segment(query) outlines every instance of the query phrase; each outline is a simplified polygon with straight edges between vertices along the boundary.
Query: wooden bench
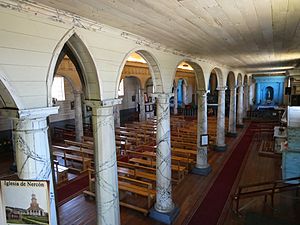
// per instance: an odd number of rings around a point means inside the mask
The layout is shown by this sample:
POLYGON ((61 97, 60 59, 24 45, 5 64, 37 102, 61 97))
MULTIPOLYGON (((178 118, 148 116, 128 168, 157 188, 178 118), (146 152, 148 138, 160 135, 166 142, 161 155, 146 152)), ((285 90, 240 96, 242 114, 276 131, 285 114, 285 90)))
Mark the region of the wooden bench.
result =
MULTIPOLYGON (((92 159, 88 158, 74 154, 66 153, 66 151, 53 150, 52 153, 56 158, 56 160, 60 157, 64 159, 64 165, 70 169, 78 172, 82 172, 88 170, 91 166, 91 160, 92 159), (82 164, 82 168, 80 169, 74 166, 73 163, 74 162, 81 164, 82 164), (70 164, 67 162, 71 162, 71 165, 67 165, 70 164)), ((53 146, 51 146, 55 149, 57 147, 53 146)), ((60 150, 62 150, 61 148, 60 150)))
MULTIPOLYGON (((122 206, 139 211, 140 212, 144 213, 144 215, 147 215, 154 202, 156 194, 156 192, 153 188, 152 184, 147 182, 131 178, 124 176, 118 176, 118 187, 120 195, 124 194, 120 199, 119 203, 122 206), (144 201, 139 200, 135 202, 130 201, 131 199, 135 197, 139 196, 147 199, 147 204, 143 205, 144 201), (127 193, 134 194, 137 196, 130 195, 129 197, 127 193), (128 199, 125 198, 127 197, 128 199)), ((95 179, 93 175, 93 171, 89 169, 89 190, 87 190, 83 192, 86 197, 89 196, 95 198, 95 179)))
MULTIPOLYGON (((182 181, 186 172, 187 172, 187 168, 185 166, 175 165, 172 164, 171 167, 172 171, 176 172, 178 176, 173 180, 176 180, 178 183, 182 181)), ((151 167, 155 167, 156 165, 156 161, 151 161, 139 158, 132 158, 128 160, 130 161, 128 162, 134 163, 138 163, 138 164, 147 166, 151 167)))
POLYGON ((64 182, 68 181, 68 168, 61 165, 59 165, 57 160, 54 160, 54 167, 56 182, 58 185, 64 182))

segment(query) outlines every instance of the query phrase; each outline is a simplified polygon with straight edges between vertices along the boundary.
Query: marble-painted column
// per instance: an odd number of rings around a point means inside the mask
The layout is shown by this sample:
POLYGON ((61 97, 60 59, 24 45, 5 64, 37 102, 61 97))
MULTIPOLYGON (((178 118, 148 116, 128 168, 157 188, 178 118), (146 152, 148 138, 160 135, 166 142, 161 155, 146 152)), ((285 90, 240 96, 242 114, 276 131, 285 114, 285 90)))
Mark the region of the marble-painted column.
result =
POLYGON ((256 82, 256 103, 254 104, 259 105, 261 102, 260 96, 261 98, 260 93, 260 83, 258 82, 256 82))
POLYGON ((201 135, 206 135, 208 134, 207 129, 207 91, 205 90, 200 90, 198 91, 197 92, 198 101, 197 122, 197 158, 196 165, 193 169, 192 172, 195 174, 204 175, 208 175, 211 171, 211 167, 208 163, 207 156, 207 146, 202 146, 200 145, 200 141, 201 135))
POLYGON ((84 135, 83 129, 83 125, 82 108, 81 91, 74 91, 74 101, 75 119, 75 129, 76 141, 78 141, 80 142, 83 135, 84 135))
POLYGON ((174 82, 174 115, 177 115, 178 113, 178 97, 177 86, 174 82))
POLYGON ((96 196, 97 218, 97 224, 106 225, 119 225, 120 223, 119 195, 118 188, 117 163, 116 153, 115 134, 114 123, 113 106, 121 103, 121 99, 110 99, 112 100, 96 101, 89 101, 88 103, 92 108, 92 117, 94 141, 95 151, 94 155, 95 167, 95 188, 96 196))
POLYGON ((50 216, 51 224, 57 224, 57 218, 54 193, 54 182, 52 173, 50 151, 49 147, 47 118, 49 115, 58 113, 58 107, 50 107, 46 108, 41 108, 21 110, 7 110, 7 114, 13 119, 13 140, 16 153, 17 176, 22 180, 45 180, 49 181, 50 187, 50 216))
POLYGON ((237 127, 243 127, 243 107, 244 109, 243 104, 243 86, 241 86, 243 85, 239 86, 238 91, 238 100, 237 117, 237 127))
POLYGON ((244 85, 244 89, 243 104, 243 116, 244 118, 247 117, 248 105, 248 84, 246 84, 244 85))
POLYGON ((251 83, 249 87, 249 94, 248 98, 249 104, 249 109, 252 110, 253 106, 253 99, 254 95, 253 97, 254 90, 253 90, 255 86, 255 84, 251 83))
POLYGON ((165 223, 170 224, 174 221, 179 212, 179 208, 176 207, 172 199, 171 160, 171 148, 170 125, 170 109, 169 100, 172 94, 156 94, 153 96, 157 97, 157 123, 156 140, 157 144, 156 155, 156 202, 154 206, 150 211, 150 217, 165 223))
POLYGON ((145 89, 140 89, 139 92, 139 100, 140 108, 139 117, 139 121, 145 121, 146 117, 145 112, 145 104, 144 95, 145 89))
POLYGON ((113 107, 114 121, 115 128, 116 127, 120 127, 120 105, 116 104, 118 105, 114 105, 113 107))
POLYGON ((221 87, 217 88, 218 92, 218 105, 217 124, 217 130, 216 143, 215 150, 218 151, 225 151, 227 147, 225 143, 225 93, 226 87, 221 87))
POLYGON ((229 118, 228 131, 227 135, 232 137, 236 137, 237 136, 236 127, 236 87, 232 87, 231 89, 230 87, 230 101, 229 118))

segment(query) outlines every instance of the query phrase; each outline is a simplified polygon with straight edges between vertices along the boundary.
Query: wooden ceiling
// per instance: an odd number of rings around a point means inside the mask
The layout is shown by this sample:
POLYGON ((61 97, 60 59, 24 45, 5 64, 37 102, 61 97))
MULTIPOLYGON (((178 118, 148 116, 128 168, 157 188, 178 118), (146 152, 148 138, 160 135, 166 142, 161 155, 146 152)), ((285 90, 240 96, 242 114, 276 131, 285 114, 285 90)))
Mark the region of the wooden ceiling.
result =
POLYGON ((297 64, 300 57, 300 0, 294 0, 63 0, 39 0, 37 1, 49 6, 71 12, 90 19, 139 35, 168 47, 174 49, 206 59, 215 61, 233 67, 244 69, 249 72, 260 71, 279 70, 283 67, 293 67, 297 64))

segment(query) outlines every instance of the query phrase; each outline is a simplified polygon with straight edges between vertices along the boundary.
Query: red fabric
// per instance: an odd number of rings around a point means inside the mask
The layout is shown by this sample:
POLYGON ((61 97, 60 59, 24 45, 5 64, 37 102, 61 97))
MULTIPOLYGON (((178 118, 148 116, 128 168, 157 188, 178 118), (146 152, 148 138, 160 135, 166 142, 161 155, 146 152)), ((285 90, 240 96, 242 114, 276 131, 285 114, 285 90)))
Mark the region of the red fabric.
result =
POLYGON ((225 164, 223 170, 219 174, 214 183, 203 200, 201 204, 193 216, 188 225, 213 225, 217 224, 218 220, 230 193, 232 186, 235 181, 244 158, 247 152, 252 139, 253 134, 249 128, 248 128, 247 132, 241 139, 239 143, 233 151, 231 155, 225 164))
POLYGON ((86 190, 89 184, 89 180, 87 172, 83 174, 70 181, 65 184, 57 189, 57 197, 58 205, 61 205, 67 201, 78 195, 83 191, 86 190))

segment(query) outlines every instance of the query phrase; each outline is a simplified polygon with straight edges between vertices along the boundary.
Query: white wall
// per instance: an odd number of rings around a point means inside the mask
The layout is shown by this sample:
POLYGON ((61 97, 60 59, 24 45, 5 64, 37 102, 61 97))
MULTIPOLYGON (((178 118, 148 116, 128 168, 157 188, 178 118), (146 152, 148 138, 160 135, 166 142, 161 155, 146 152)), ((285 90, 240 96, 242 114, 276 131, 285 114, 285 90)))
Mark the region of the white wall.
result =
POLYGON ((74 98, 73 89, 70 83, 67 79, 64 79, 65 93, 65 101, 59 101, 57 102, 57 106, 59 106, 59 113, 55 115, 51 115, 50 118, 50 122, 64 121, 65 120, 74 119, 75 117, 75 110, 73 109, 71 109, 71 102, 74 102, 74 98))
POLYGON ((120 97, 123 99, 120 108, 120 110, 136 108, 136 106, 138 102, 138 97, 139 83, 137 79, 137 78, 126 77, 125 79, 124 77, 124 96, 120 97), (135 96, 135 101, 132 101, 132 96, 135 96))

